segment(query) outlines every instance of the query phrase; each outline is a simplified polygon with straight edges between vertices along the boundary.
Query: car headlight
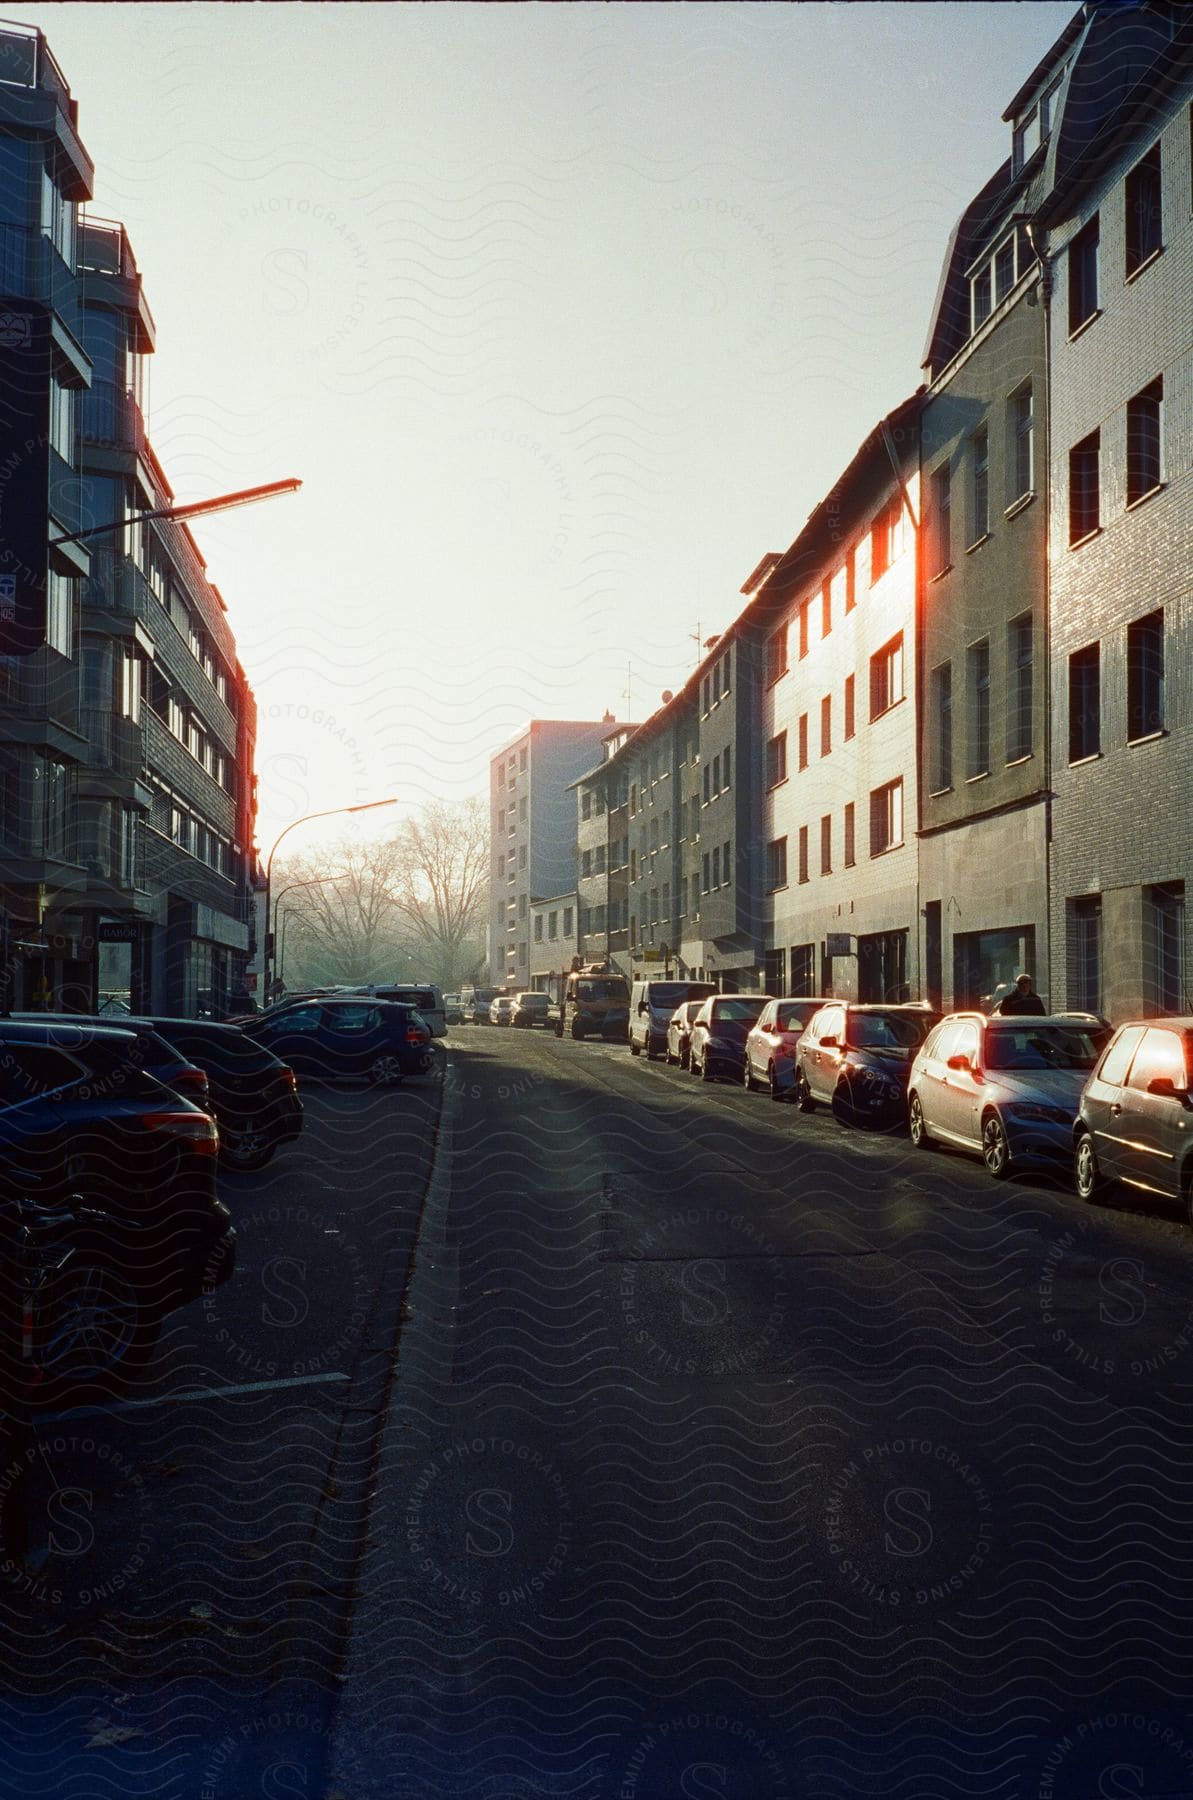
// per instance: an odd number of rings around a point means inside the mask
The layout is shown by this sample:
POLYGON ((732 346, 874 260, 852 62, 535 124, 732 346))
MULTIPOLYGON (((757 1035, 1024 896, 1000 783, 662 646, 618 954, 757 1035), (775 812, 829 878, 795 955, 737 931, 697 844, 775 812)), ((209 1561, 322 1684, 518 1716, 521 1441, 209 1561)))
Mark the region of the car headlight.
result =
POLYGON ((1071 1124, 1074 1116, 1060 1108, 1039 1103, 1022 1102, 1011 1106, 1008 1110, 1010 1116, 1020 1120, 1051 1123, 1063 1125, 1071 1124))

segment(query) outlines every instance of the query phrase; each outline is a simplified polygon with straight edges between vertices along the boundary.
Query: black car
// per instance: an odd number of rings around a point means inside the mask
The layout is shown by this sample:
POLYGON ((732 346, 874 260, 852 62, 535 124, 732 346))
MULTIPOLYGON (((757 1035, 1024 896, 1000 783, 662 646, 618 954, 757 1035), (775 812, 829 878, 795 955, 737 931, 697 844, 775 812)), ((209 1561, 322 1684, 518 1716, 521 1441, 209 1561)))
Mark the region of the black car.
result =
POLYGON ((15 1021, 65 1027, 74 1032, 95 1030, 98 1035, 117 1030, 135 1040, 130 1055, 134 1066, 169 1087, 204 1111, 210 1110, 211 1096, 206 1072, 156 1029, 154 1021, 109 1013, 101 1017, 82 1014, 31 1012, 10 1015, 15 1021))
POLYGON ((363 999, 325 999, 299 1002, 241 1025, 244 1035, 265 1046, 299 1074, 327 1077, 363 1076, 378 1084, 397 1084, 408 1076, 427 1072, 434 1064, 430 1028, 415 1009, 395 1003, 363 999))
POLYGON ((219 1134, 211 1117, 136 1067, 136 1037, 130 1032, 0 1019, 0 1166, 11 1189, 27 1190, 48 1207, 86 1204, 108 1215, 107 1242, 136 1295, 139 1312, 150 1336, 166 1313, 230 1277, 235 1261, 235 1233, 228 1210, 216 1198, 215 1173, 219 1134))
POLYGON ((813 1016, 800 1037, 796 1060, 796 1097, 801 1110, 810 1113, 820 1103, 828 1103, 841 1123, 894 1127, 906 1123, 906 1096, 912 1060, 931 1029, 939 1022, 940 1014, 918 1004, 894 1005, 827 1002, 813 1016))
POLYGON ((219 1127, 221 1161, 228 1167, 246 1171, 264 1167, 280 1146, 300 1136, 304 1115, 294 1072, 268 1048, 234 1026, 205 1020, 154 1018, 147 1021, 129 1020, 133 1029, 144 1022, 179 1055, 205 1072, 210 1090, 210 1104, 219 1127))

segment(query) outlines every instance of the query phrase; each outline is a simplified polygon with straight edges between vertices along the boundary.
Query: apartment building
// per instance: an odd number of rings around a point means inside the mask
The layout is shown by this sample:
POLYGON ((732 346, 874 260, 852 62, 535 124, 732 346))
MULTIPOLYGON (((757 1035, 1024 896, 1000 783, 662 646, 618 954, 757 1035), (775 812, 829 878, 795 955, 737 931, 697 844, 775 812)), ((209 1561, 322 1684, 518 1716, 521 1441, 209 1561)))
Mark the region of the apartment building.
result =
POLYGON ((583 962, 612 962, 622 968, 628 939, 628 839, 625 832, 628 802, 628 780, 624 766, 614 760, 636 727, 623 723, 602 737, 600 762, 570 785, 577 799, 577 953, 583 962))
POLYGON ((564 980, 580 953, 579 909, 577 893, 574 889, 564 893, 532 900, 530 906, 531 944, 529 989, 549 993, 554 1001, 561 997, 564 980))
POLYGON ((948 245, 924 357, 920 640, 920 865, 925 995, 946 1008, 987 1003, 1026 969, 1047 1002, 1050 992, 1047 885, 1048 834, 1047 567, 1047 344, 1032 216, 1047 182, 1045 143, 1055 120, 1058 94, 1075 35, 1071 27, 1007 109, 1013 152, 966 209, 948 245))
POLYGON ((919 394, 884 417, 764 581, 755 610, 763 671, 759 736, 762 746, 760 842, 764 859, 764 978, 767 991, 889 1001, 918 997, 920 980, 917 890, 916 683, 916 533, 919 499, 919 394))
POLYGON ((535 721, 502 748, 490 761, 490 833, 492 873, 488 937, 490 980, 493 986, 516 989, 530 986, 531 900, 576 891, 576 803, 572 785, 592 764, 615 719, 608 713, 602 721, 535 721))
POLYGON ((174 498, 147 436, 144 414, 145 359, 154 349, 154 326, 124 229, 78 214, 93 187, 91 166, 77 136, 77 106, 40 32, 6 24, 0 32, 0 301, 7 323, 0 355, 0 532, 0 843, 4 864, 0 908, 8 992, 14 1005, 88 1008, 116 993, 136 1007, 182 1014, 220 1005, 240 986, 249 947, 247 895, 252 877, 254 708, 221 600, 184 525, 140 517, 174 498))
POLYGON ((1048 151, 1049 190, 1039 215, 1046 251, 1051 397, 1050 570, 1053 819, 1051 877, 1054 999, 1121 1018, 1193 1010, 1188 903, 1193 874, 1193 515, 1189 487, 1193 435, 1193 21, 1186 7, 1153 5, 1136 9, 1085 9, 1069 57, 1048 151))

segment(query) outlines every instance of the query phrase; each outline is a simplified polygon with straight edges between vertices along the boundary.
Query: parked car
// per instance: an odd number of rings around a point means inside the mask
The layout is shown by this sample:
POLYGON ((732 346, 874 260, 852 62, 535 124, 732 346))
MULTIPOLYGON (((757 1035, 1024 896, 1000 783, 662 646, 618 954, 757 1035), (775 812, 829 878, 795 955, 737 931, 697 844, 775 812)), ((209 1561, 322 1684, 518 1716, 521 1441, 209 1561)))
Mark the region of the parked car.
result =
POLYGON ((702 998, 682 1003, 673 1013, 668 1023, 667 1044, 665 1055, 668 1063, 678 1063, 681 1068, 688 1069, 690 1058, 691 1027, 704 1002, 702 998))
POLYGON ((1082 1200, 1095 1201, 1119 1184, 1182 1203, 1188 1223, 1193 1224, 1193 1016, 1124 1023, 1112 1036, 1079 1099, 1073 1135, 1074 1171, 1077 1191, 1082 1200))
POLYGON ((492 988, 475 988, 469 993, 463 994, 461 1004, 463 1022, 478 1024, 490 1022, 490 1007, 499 990, 492 988))
POLYGON ((462 1023, 463 1018, 463 1009, 460 995, 455 993, 445 993, 443 997, 445 1023, 449 1025, 462 1023))
POLYGON ((833 1002, 821 1006, 804 1029, 796 1053, 796 1095, 801 1111, 812 1112, 819 1103, 828 1103, 841 1123, 902 1127, 906 1117, 906 1093, 912 1058, 941 1015, 917 1004, 894 1005, 833 1002))
POLYGON ((12 1014, 13 1019, 26 1022, 66 1027, 70 1032, 93 1031, 98 1035, 116 1030, 133 1038, 135 1047, 129 1051, 133 1066, 163 1083, 204 1111, 211 1110, 211 1094, 206 1070, 156 1030, 153 1022, 128 1015, 94 1017, 85 1014, 31 1012, 12 1014))
POLYGON ((216 1198, 215 1169, 220 1137, 213 1118, 137 1067, 138 1047, 135 1034, 112 1027, 97 1031, 90 1020, 76 1026, 0 1018, 0 1165, 14 1186, 28 1179, 37 1198, 48 1206, 90 1205, 110 1215, 106 1238, 137 1296, 142 1322, 151 1337, 165 1313, 230 1277, 235 1261, 235 1232, 228 1209, 216 1198))
POLYGON ((262 1044, 233 1025, 203 1020, 155 1018, 146 1022, 178 1053, 204 1069, 210 1088, 210 1105, 220 1129, 220 1160, 228 1167, 249 1172, 267 1165, 280 1146, 300 1136, 304 1116, 294 1071, 262 1044))
POLYGON ((522 992, 515 996, 510 1022, 513 1027, 528 1028, 538 1025, 545 1027, 549 1026, 549 997, 546 993, 530 992, 522 992))
POLYGON ((556 1037, 570 1036, 576 1040, 598 1035, 625 1042, 628 1028, 630 990, 625 979, 602 965, 576 971, 568 975, 555 1027, 556 1037))
POLYGON ((761 1083, 765 1084, 773 1101, 779 1101, 795 1095, 795 1057, 799 1040, 807 1023, 825 1002, 824 998, 785 997, 769 1001, 746 1039, 743 1079, 747 1090, 753 1091, 761 1083))
POLYGON ((741 1080, 745 1057, 746 1038, 771 997, 739 994, 713 996, 702 1003, 692 1024, 688 1068, 704 1080, 729 1079, 741 1080))
POLYGON ((415 1009, 393 1003, 363 999, 327 999, 300 1002, 248 1022, 240 1028, 301 1076, 342 1077, 363 1075, 377 1084, 398 1084, 407 1076, 425 1073, 434 1063, 430 1030, 415 1009))
POLYGON ((967 1011, 948 1015, 929 1034, 915 1056, 908 1083, 908 1119, 913 1144, 927 1149, 940 1142, 981 1154, 989 1174, 1001 1179, 1015 1166, 1028 1161, 1070 1158, 1079 1097, 1110 1034, 1110 1028, 1092 1015, 1002 1016, 967 1011))
POLYGON ((490 1023, 495 1026, 509 1026, 512 1018, 515 997, 511 994, 499 994, 491 1001, 489 1012, 490 1023))
POLYGON ((443 1037, 446 1033, 446 1017, 443 994, 438 987, 428 984, 382 983, 378 984, 341 987, 330 991, 327 997, 332 998, 366 996, 412 1007, 419 1012, 434 1037, 443 1037))
POLYGON ((632 1056, 645 1054, 648 1060, 666 1052, 669 1023, 676 1008, 683 1002, 702 1000, 717 992, 713 984, 673 980, 639 980, 634 982, 631 992, 629 1008, 629 1043, 632 1056))

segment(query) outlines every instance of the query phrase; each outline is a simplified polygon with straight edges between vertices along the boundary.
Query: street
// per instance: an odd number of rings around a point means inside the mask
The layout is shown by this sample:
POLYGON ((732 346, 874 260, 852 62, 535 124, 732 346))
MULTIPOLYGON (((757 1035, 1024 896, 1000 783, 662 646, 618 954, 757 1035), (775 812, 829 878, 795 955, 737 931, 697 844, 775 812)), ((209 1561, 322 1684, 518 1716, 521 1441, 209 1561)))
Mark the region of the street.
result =
POLYGON ((157 1374, 131 1404, 44 1421, 37 1450, 46 1513, 28 1570, 7 1569, 4 1794, 305 1795, 649 1800, 676 1794, 841 1800, 853 1795, 1184 1796, 1193 1793, 1187 1617, 1193 1588, 1188 1522, 1193 1285, 1186 1227, 1121 1199, 1095 1211, 1047 1174, 994 1184, 978 1163, 864 1133, 629 1055, 625 1047, 480 1027, 453 1029, 443 1078, 386 1094, 350 1084, 308 1090, 306 1134, 261 1174, 222 1181, 241 1235, 234 1281, 173 1319, 157 1374))

